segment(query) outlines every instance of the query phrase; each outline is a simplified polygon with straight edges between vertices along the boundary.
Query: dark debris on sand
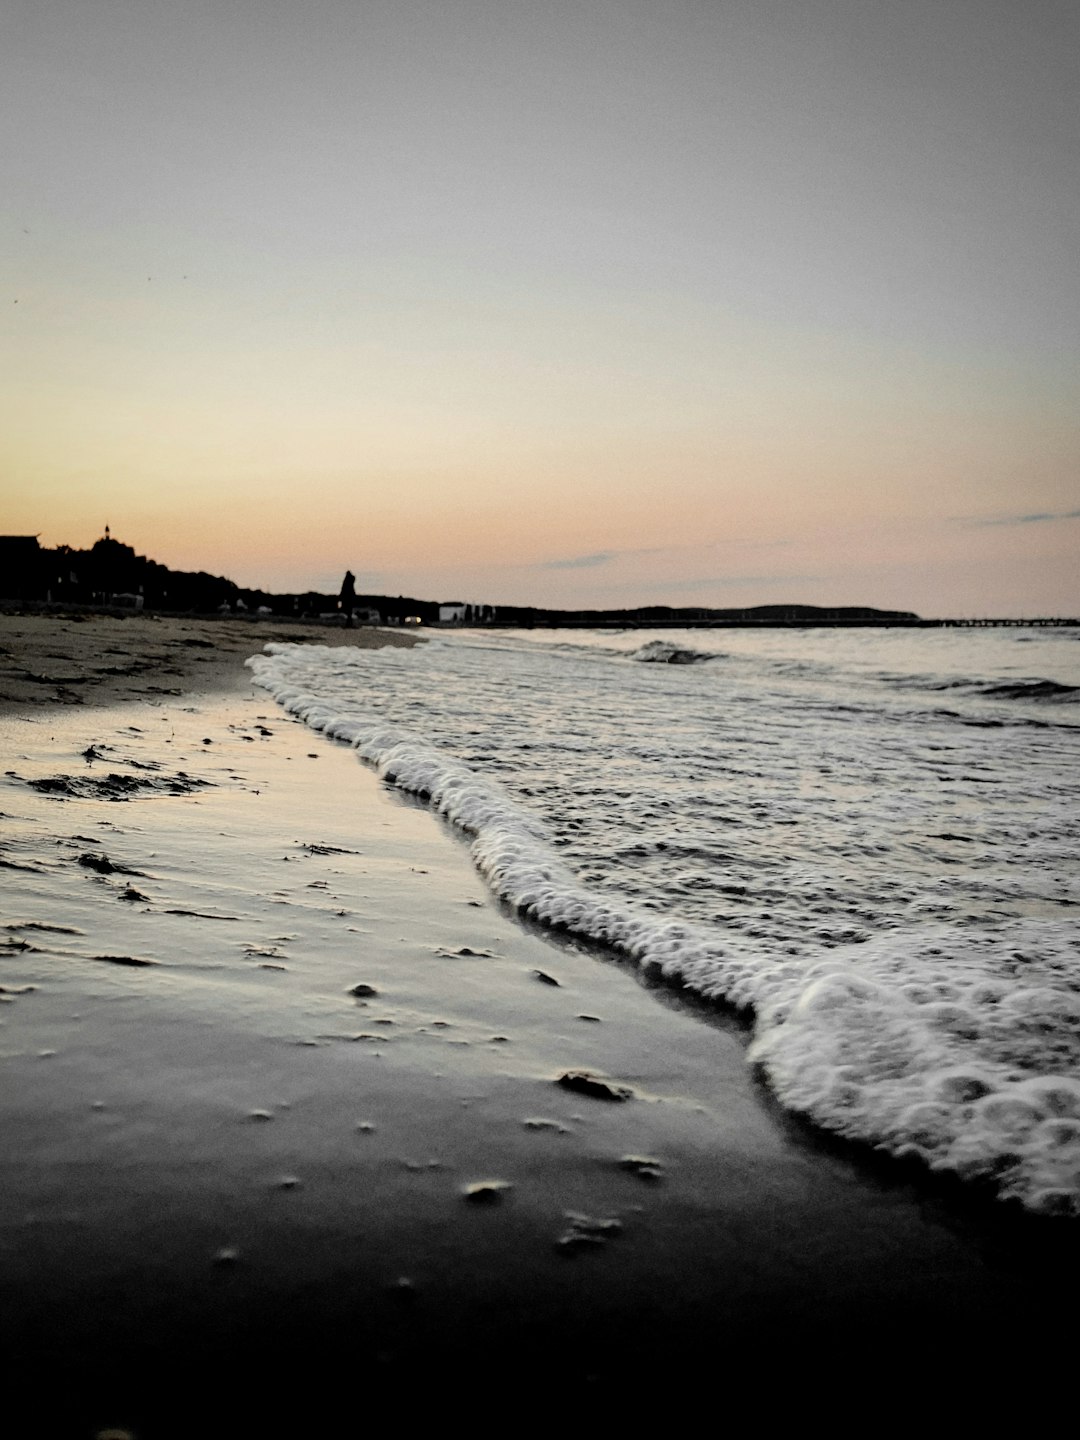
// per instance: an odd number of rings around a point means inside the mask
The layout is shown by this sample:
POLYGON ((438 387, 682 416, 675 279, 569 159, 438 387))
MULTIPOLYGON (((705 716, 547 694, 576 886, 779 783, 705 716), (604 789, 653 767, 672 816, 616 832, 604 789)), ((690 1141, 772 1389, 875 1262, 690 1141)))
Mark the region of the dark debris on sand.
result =
MULTIPOLYGON (((195 778, 183 772, 152 777, 126 775, 112 772, 103 777, 62 775, 25 780, 26 784, 40 793, 59 799, 94 799, 110 801, 125 801, 148 792, 161 794, 184 795, 212 785, 211 781, 195 778)), ((24 778, 8 772, 18 779, 24 778)))
POLYGON ((633 1092, 630 1088, 599 1077, 586 1070, 571 1070, 562 1073, 555 1081, 560 1087, 589 1097, 612 1102, 623 1102, 633 1098, 633 1092))
POLYGON ((77 863, 81 866, 93 870, 102 875, 114 874, 133 875, 140 875, 141 872, 112 861, 103 853, 96 854, 84 853, 78 857, 77 863))

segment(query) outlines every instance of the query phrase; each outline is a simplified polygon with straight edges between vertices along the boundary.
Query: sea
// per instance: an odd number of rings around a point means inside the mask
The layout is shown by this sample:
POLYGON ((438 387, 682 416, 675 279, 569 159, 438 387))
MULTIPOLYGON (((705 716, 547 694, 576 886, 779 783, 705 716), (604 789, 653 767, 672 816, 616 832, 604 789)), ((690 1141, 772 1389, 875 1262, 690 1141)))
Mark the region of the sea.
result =
POLYGON ((470 839, 473 862, 497 896, 524 920, 636 963, 644 973, 746 1018, 749 1059, 780 1102, 824 1129, 955 1177, 1040 1214, 1080 1216, 1080 629, 1058 627, 885 629, 441 631, 411 650, 276 644, 248 662, 257 683, 311 727, 352 747, 390 783, 422 799, 470 839))

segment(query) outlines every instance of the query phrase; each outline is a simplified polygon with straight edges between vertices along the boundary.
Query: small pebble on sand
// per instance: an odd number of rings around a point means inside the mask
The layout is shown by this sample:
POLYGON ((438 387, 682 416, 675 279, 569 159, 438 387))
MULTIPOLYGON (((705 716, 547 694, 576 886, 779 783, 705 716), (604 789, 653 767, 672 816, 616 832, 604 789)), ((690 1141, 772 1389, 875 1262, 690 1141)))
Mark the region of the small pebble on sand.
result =
POLYGON ((471 1183, 465 1186, 462 1192, 464 1199, 470 1203, 477 1205, 495 1205, 501 1203, 505 1194, 511 1187, 508 1181, 497 1180, 486 1180, 471 1183))
POLYGON ((619 1168, 630 1173, 647 1182, 656 1182, 662 1180, 664 1173, 662 1164, 657 1158, 633 1154, 622 1155, 617 1163, 619 1168))

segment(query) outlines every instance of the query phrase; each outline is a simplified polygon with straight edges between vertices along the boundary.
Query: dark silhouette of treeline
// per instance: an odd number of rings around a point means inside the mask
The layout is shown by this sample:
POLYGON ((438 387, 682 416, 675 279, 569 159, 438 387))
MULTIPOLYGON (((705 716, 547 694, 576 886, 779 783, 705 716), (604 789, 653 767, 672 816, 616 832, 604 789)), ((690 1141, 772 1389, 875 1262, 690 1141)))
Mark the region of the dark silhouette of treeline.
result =
POLYGON ((564 611, 523 607, 499 606, 497 622, 500 627, 530 628, 534 626, 648 628, 739 625, 785 626, 791 625, 838 626, 880 625, 917 625, 923 623, 914 612, 885 610, 868 607, 825 607, 786 604, 724 609, 713 608, 653 606, 614 610, 584 610, 564 611))
POLYGON ((924 623, 912 612, 856 607, 829 608, 804 605, 771 605, 725 609, 655 606, 610 610, 559 610, 539 607, 444 603, 416 598, 354 592, 350 582, 339 592, 276 593, 242 587, 226 578, 202 572, 179 571, 137 554, 132 547, 113 539, 106 526, 106 534, 86 551, 63 545, 51 549, 40 546, 35 536, 0 536, 0 599, 34 604, 81 605, 187 613, 247 613, 289 618, 343 620, 349 611, 358 621, 379 624, 413 623, 513 627, 674 627, 710 625, 899 625, 924 623))
MULTIPOLYGON (((186 613, 268 613, 278 617, 313 618, 338 614, 339 595, 312 591, 284 594, 243 587, 224 577, 199 572, 179 571, 136 553, 133 548, 114 539, 107 533, 86 551, 62 545, 52 549, 40 546, 34 536, 0 536, 0 599, 25 603, 87 606, 186 613)), ((439 620, 439 604, 410 597, 356 594, 353 604, 359 617, 375 623, 400 623, 410 616, 430 625, 439 620)))
POLYGON ((0 537, 0 594, 4 598, 65 604, 112 605, 177 610, 212 610, 241 593, 231 581, 203 572, 179 572, 141 555, 106 534, 89 549, 81 550, 64 545, 51 549, 39 546, 35 537, 0 537))

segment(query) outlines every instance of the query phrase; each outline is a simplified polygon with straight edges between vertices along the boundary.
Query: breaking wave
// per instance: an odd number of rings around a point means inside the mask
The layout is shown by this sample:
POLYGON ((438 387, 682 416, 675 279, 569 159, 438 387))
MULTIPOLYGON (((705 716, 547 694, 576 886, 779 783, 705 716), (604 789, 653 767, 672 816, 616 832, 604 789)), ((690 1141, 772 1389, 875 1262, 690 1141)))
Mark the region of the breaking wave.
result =
POLYGON ((683 648, 663 640, 652 640, 631 654, 629 658, 640 663, 654 663, 680 665, 696 664, 720 658, 717 652, 707 652, 690 648, 683 648))
POLYGON ((536 923, 610 947, 648 971, 754 1016, 754 1038, 749 1054, 782 1102, 830 1130, 969 1181, 980 1181, 1038 1213, 1080 1216, 1080 938, 1056 920, 1019 916, 991 926, 965 928, 938 918, 943 907, 914 908, 911 921, 849 943, 795 954, 720 927, 595 892, 564 863, 544 819, 517 803, 501 785, 370 705, 381 665, 415 668, 418 692, 426 696, 431 682, 411 652, 364 652, 306 646, 273 645, 249 662, 258 684, 310 727, 352 746, 385 780, 419 797, 471 838, 473 860, 496 895, 536 923))

